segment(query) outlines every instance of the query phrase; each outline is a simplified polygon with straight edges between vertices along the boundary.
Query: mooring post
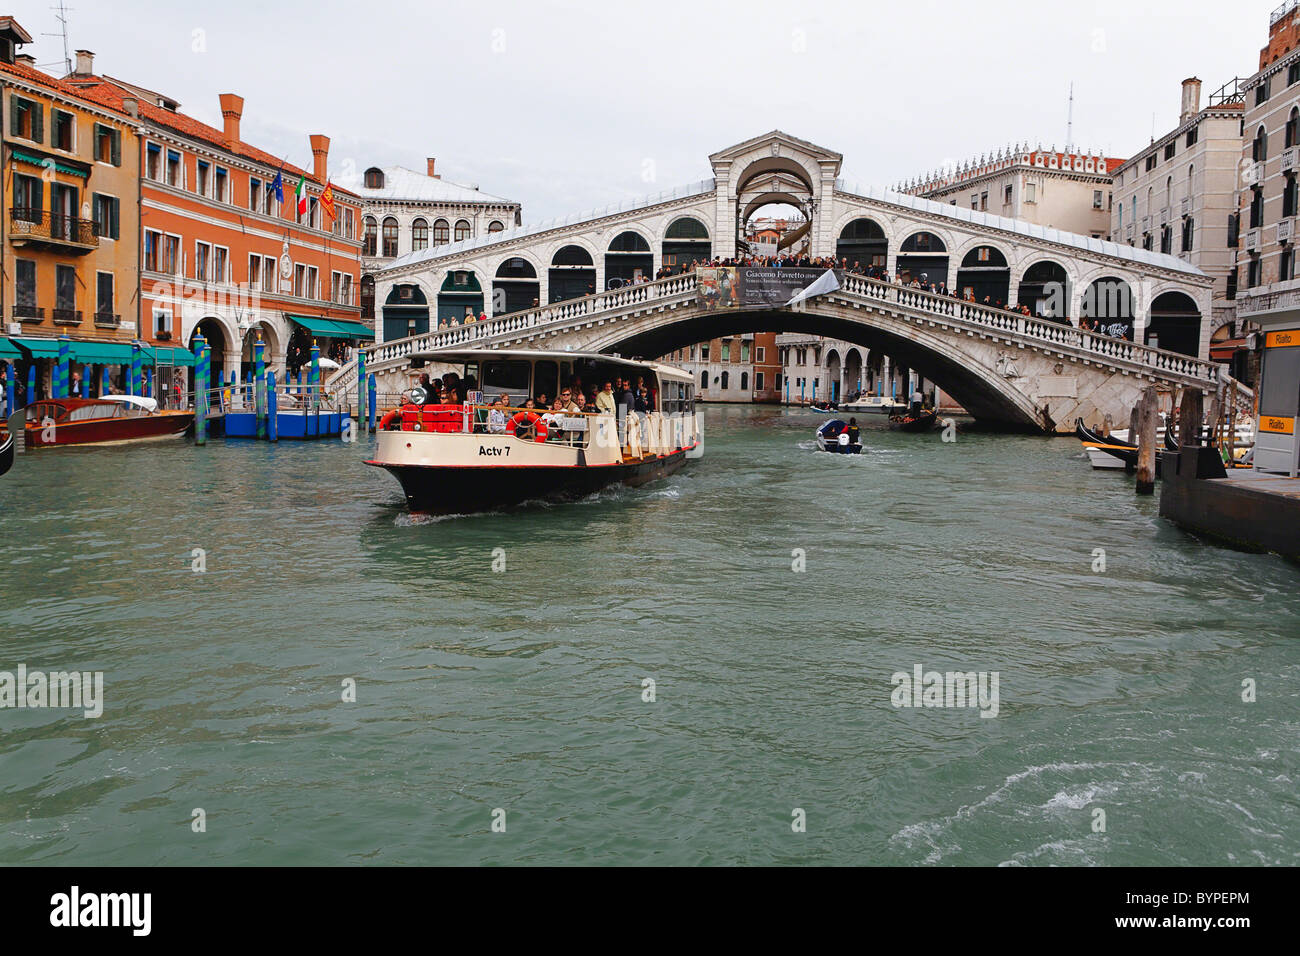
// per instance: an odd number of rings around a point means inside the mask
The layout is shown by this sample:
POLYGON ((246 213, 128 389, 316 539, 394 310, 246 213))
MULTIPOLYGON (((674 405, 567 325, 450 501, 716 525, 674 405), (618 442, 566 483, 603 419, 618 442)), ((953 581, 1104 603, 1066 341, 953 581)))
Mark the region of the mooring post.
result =
POLYGON ((1139 406, 1140 411, 1139 430, 1136 440, 1139 447, 1136 483, 1136 492, 1140 495, 1154 494, 1156 433, 1158 417, 1158 401, 1154 385, 1143 390, 1143 396, 1139 406))
POLYGON ((368 378, 368 431, 373 432, 375 428, 376 413, 377 407, 377 388, 376 377, 374 373, 369 373, 368 378))
POLYGON ((131 376, 130 395, 143 395, 142 380, 142 349, 140 340, 133 340, 132 345, 131 376))
POLYGON ((144 397, 153 398, 153 368, 147 365, 143 367, 144 381, 144 397))
POLYGON ((267 439, 267 395, 266 388, 267 384, 264 352, 265 344, 261 341, 260 334, 254 344, 255 388, 254 400, 255 404, 257 439, 262 440, 267 439))
POLYGON ((28 363, 27 375, 26 398, 23 406, 29 406, 35 401, 36 393, 36 370, 35 361, 28 363))
POLYGON ((319 362, 320 350, 318 344, 313 340, 310 352, 310 368, 308 380, 309 395, 313 413, 318 413, 320 404, 320 367, 319 362))
POLYGON ((1180 444, 1189 447, 1201 445, 1201 427, 1203 416, 1203 392, 1198 388, 1189 387, 1184 391, 1179 413, 1178 439, 1180 444))
POLYGON ((52 398, 64 398, 69 397, 70 365, 70 354, 71 338, 62 334, 58 339, 58 356, 54 371, 52 385, 52 398))
POLYGON ((107 364, 100 367, 100 378, 99 397, 103 397, 110 394, 110 385, 109 370, 107 364))
MULTIPOLYGON (((358 348, 356 355, 357 392, 357 419, 359 428, 365 419, 366 397, 366 375, 365 354, 364 350, 358 348)), ((367 433, 371 430, 367 427, 367 433)))
POLYGON ((1221 384, 1211 397, 1208 415, 1206 420, 1209 427, 1209 445, 1222 449, 1222 440, 1221 419, 1223 411, 1223 402, 1224 390, 1221 384))
POLYGON ((267 412, 266 423, 267 437, 269 441, 274 442, 278 441, 278 421, 277 417, 278 407, 278 397, 276 393, 276 377, 274 371, 266 373, 265 389, 267 412))
POLYGON ((208 396, 207 377, 209 373, 207 345, 205 338, 201 335, 195 335, 193 345, 196 358, 195 367, 194 395, 195 429, 196 445, 206 445, 208 420, 208 396))

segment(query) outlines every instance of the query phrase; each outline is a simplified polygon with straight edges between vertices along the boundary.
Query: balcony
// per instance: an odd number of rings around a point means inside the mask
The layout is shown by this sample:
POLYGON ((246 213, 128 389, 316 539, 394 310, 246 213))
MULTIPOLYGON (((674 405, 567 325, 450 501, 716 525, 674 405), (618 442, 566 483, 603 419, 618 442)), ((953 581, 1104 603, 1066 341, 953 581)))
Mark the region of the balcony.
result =
POLYGON ((57 308, 52 311, 52 316, 53 322, 57 325, 80 325, 82 320, 82 311, 73 309, 61 309, 57 308))
POLYGON ((1264 177, 1264 166, 1263 162, 1253 162, 1246 167, 1242 174, 1243 183, 1248 186, 1252 186, 1262 184, 1264 177))
POLYGON ((1261 236, 1260 235, 1261 231, 1258 227, 1247 231, 1245 241, 1245 249, 1249 252, 1258 251, 1260 247, 1261 236))
POLYGON ((120 324, 120 315, 115 313, 97 312, 94 315, 94 323, 97 327, 106 328, 117 328, 120 324))
POLYGON ((1169 221, 1169 207, 1165 207, 1160 210, 1159 217, 1159 224, 1162 226, 1167 225, 1169 221))
POLYGON ((44 309, 30 304, 15 304, 12 308, 12 317, 23 323, 28 323, 32 324, 44 321, 45 316, 44 309))
POLYGON ((99 237, 95 234, 93 221, 79 218, 51 213, 38 209, 15 207, 10 210, 10 239, 16 246, 39 245, 78 255, 86 254, 99 246, 99 237))
POLYGON ((1189 216, 1191 211, 1191 197, 1183 197, 1180 202, 1180 213, 1181 217, 1185 218, 1189 216))
POLYGON ((1135 231, 1135 224, 1131 222, 1126 225, 1126 238, 1130 240, 1134 239, 1135 231))
POLYGON ((1150 231, 1150 222, 1151 218, 1150 215, 1144 215, 1141 220, 1141 230, 1144 234, 1150 231))
POLYGON ((1276 241, 1280 243, 1290 241, 1294 233, 1294 219, 1285 219, 1278 222, 1276 228, 1276 241))
POLYGON ((1280 161, 1282 171, 1287 171, 1293 169, 1297 166, 1297 159, 1300 154, 1300 147, 1292 146, 1283 150, 1280 161))

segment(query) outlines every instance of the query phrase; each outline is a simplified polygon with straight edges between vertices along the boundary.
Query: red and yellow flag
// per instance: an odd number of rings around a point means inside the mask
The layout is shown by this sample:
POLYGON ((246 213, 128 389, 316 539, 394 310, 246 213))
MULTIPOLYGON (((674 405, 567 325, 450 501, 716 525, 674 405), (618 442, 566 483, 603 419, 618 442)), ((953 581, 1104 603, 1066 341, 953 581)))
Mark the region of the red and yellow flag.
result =
POLYGON ((331 220, 335 220, 334 198, 331 184, 327 183, 325 190, 321 194, 320 201, 323 209, 331 220))

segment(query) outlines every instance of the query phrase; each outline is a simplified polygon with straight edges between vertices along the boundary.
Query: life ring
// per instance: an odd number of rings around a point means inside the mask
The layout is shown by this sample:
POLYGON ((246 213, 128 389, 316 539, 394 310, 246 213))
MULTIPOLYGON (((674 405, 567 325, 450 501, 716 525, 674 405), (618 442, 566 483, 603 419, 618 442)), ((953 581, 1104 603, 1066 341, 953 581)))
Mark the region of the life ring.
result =
POLYGON ((391 409, 382 416, 378 425, 378 431, 387 430, 392 423, 397 419, 400 413, 400 409, 391 409))
POLYGON ((548 430, 546 422, 535 412, 531 410, 525 410, 517 413, 507 421, 506 430, 509 435, 516 436, 521 425, 525 432, 531 428, 534 433, 534 440, 539 443, 547 440, 548 430))

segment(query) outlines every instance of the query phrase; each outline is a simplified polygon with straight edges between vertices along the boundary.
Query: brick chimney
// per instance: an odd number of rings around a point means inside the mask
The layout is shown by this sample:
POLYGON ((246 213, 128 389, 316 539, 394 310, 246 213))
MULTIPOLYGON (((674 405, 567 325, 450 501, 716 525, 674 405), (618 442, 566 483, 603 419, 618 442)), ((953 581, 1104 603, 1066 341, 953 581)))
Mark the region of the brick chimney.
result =
POLYGON ((427 176, 431 178, 440 179, 440 175, 435 173, 436 158, 430 156, 427 160, 427 176))
POLYGON ((1198 113, 1200 109, 1201 82, 1198 78, 1192 77, 1182 81, 1182 90, 1180 120, 1180 124, 1198 113))
POLYGON ((328 166, 328 158, 330 139, 326 136, 319 134, 314 134, 309 137, 313 156, 313 174, 315 179, 322 183, 326 182, 328 166))
POLYGON ((94 54, 91 50, 75 50, 76 57, 74 75, 79 77, 92 76, 94 72, 93 67, 94 54))
POLYGON ((36 61, 34 56, 29 54, 17 54, 14 58, 14 62, 23 65, 33 68, 35 68, 36 61))
POLYGON ((224 124, 224 140, 227 148, 233 150, 236 144, 240 143, 240 123, 244 101, 242 97, 232 93, 220 94, 219 100, 224 124))

